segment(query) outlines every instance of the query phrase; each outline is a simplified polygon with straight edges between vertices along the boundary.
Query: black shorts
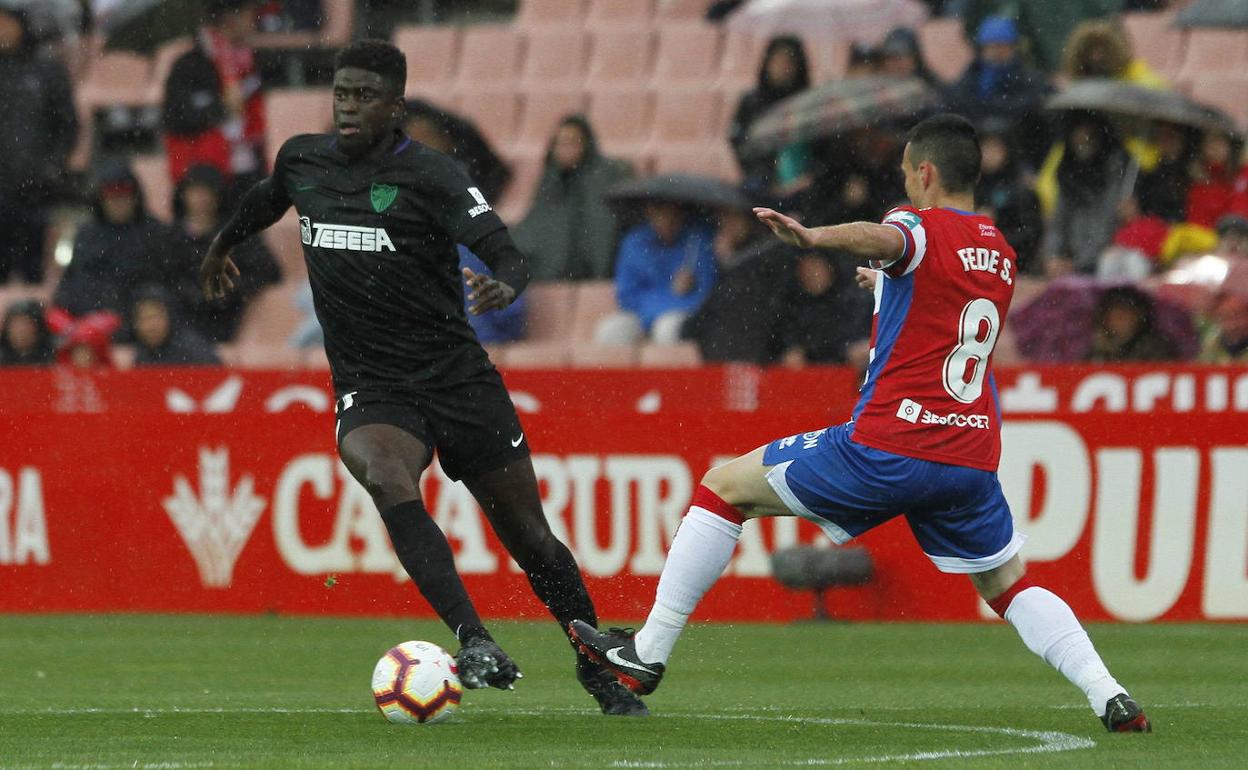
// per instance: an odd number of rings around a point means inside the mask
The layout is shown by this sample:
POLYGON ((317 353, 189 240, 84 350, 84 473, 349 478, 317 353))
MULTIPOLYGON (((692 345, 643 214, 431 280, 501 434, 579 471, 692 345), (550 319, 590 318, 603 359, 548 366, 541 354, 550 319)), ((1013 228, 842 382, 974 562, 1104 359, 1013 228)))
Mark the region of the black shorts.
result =
POLYGON ((393 425, 415 436, 436 452, 446 475, 453 480, 477 476, 530 456, 530 450, 514 406, 497 370, 491 368, 453 385, 410 391, 397 391, 391 388, 361 389, 341 394, 336 403, 337 420, 336 435, 339 444, 356 427, 373 424, 393 425))

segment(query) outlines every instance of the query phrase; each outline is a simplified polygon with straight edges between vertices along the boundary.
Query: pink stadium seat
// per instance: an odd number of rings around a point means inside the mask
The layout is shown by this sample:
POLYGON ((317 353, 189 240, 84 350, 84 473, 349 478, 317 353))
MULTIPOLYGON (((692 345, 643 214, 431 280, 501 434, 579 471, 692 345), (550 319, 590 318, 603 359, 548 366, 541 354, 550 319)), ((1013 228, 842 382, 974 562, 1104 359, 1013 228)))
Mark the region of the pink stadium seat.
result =
POLYGON ((302 281, 287 280, 279 285, 265 289, 253 299, 244 312, 236 342, 239 346, 241 356, 244 346, 252 346, 285 348, 288 338, 304 317, 293 300, 303 285, 302 281))
POLYGON ((655 10, 656 0, 591 0, 586 20, 587 25, 591 27, 612 27, 617 28, 627 26, 647 27, 651 25, 655 10))
POLYGON ((510 26, 468 26, 463 33, 456 79, 456 89, 496 87, 515 79, 520 68, 524 51, 524 34, 510 26))
POLYGON ((767 41, 761 36, 738 30, 729 30, 725 36, 723 53, 720 59, 719 74, 719 81, 725 90, 736 92, 743 92, 752 88, 756 85, 767 41))
POLYGON ((614 369, 633 368, 637 362, 637 348, 632 345, 603 345, 588 343, 574 343, 570 351, 570 363, 573 368, 614 369))
POLYGON ((545 148, 540 148, 536 151, 520 153, 514 147, 508 155, 507 162, 511 166, 512 176, 501 198, 495 208, 503 220, 510 225, 517 223, 527 214, 533 203, 535 193, 543 171, 545 156, 545 148))
POLYGON ((530 30, 527 43, 527 53, 524 61, 522 79, 525 89, 531 92, 541 90, 564 90, 583 87, 589 48, 589 36, 577 26, 544 29, 530 30))
POLYGON ((660 88, 675 84, 703 84, 713 79, 719 67, 720 29, 708 23, 674 24, 660 28, 653 83, 660 88))
POLYGON ((1220 109, 1233 119, 1241 132, 1248 130, 1248 71, 1237 77, 1208 77, 1199 79, 1191 83, 1189 94, 1194 100, 1220 109))
POLYGON ((522 0, 515 18, 515 25, 525 28, 547 26, 567 25, 576 23, 585 15, 586 0, 522 0))
POLYGON ((631 28, 623 29, 603 28, 595 31, 592 37, 592 51, 589 64, 588 77, 589 90, 593 91, 605 84, 619 85, 640 83, 648 78, 652 59, 654 44, 654 32, 648 28, 631 28))
POLYGON ((595 89, 591 92, 588 116, 601 147, 607 154, 632 155, 640 152, 648 137, 653 111, 653 96, 649 91, 631 88, 614 90, 595 89))
POLYGON ((266 123, 266 153, 271 167, 279 149, 286 139, 299 134, 325 132, 332 126, 332 90, 325 88, 311 89, 277 89, 267 93, 265 99, 266 123))
POLYGON ((282 274, 287 281, 303 281, 307 274, 306 263, 303 255, 298 218, 293 209, 285 214, 279 221, 265 230, 261 236, 281 268, 282 274))
POLYGON ((135 346, 127 344, 113 345, 111 349, 111 356, 114 367, 121 371, 133 369, 137 354, 135 346))
POLYGON ((721 137, 722 94, 703 88, 674 89, 659 91, 656 96, 651 145, 686 145, 700 143, 708 139, 721 137))
POLYGON ((474 123, 490 142, 503 147, 513 141, 516 135, 520 105, 519 97, 513 88, 495 86, 487 90, 465 90, 457 93, 453 101, 454 109, 474 123))
POLYGON ((941 18, 927 21, 917 30, 923 57, 932 72, 939 78, 946 81, 958 78, 974 58, 974 51, 964 35, 961 18, 941 18))
POLYGON ((172 200, 174 188, 169 172, 166 155, 162 154, 141 155, 135 156, 130 161, 131 167, 137 178, 149 211, 160 220, 167 222, 172 221, 172 200))
POLYGON ((305 353, 288 347, 280 343, 240 342, 235 347, 235 366, 239 368, 252 369, 296 369, 301 367, 305 353))
POLYGON ((78 88, 76 94, 78 102, 85 108, 87 116, 97 107, 112 105, 133 105, 154 104, 152 87, 153 62, 150 58, 127 52, 105 52, 92 62, 85 81, 78 88))
POLYGON ((1238 30, 1196 28, 1189 32, 1183 63, 1177 77, 1186 80, 1196 80, 1214 75, 1227 76, 1241 74, 1248 70, 1248 34, 1238 30))
POLYGON ((802 37, 807 56, 812 84, 820 84, 843 77, 847 71, 850 55, 851 42, 844 39, 829 39, 808 35, 802 37))
POLYGON ((685 342, 674 344, 645 343, 640 347, 639 363, 642 368, 665 368, 669 369, 688 368, 696 368, 702 363, 697 343, 685 342))
POLYGON ((455 64, 459 41, 458 28, 450 26, 404 26, 397 29, 394 36, 394 43, 406 54, 407 68, 407 95, 435 96, 445 93, 455 74, 455 64))
POLYGON ((656 15, 657 19, 693 20, 702 19, 714 0, 658 0, 656 15))
POLYGON ((617 312, 618 308, 615 297, 615 284, 609 280, 582 282, 575 284, 576 293, 571 330, 567 338, 573 341, 587 343, 592 342, 598 322, 604 318, 617 312))
POLYGON ((535 282, 528 287, 525 293, 528 299, 525 336, 525 340, 531 342, 549 341, 561 343, 567 339, 571 329, 576 293, 576 285, 570 282, 535 282))
POLYGON ((572 91, 541 91, 530 93, 525 99, 517 140, 519 147, 524 154, 541 154, 549 145, 556 127, 567 115, 584 114, 586 106, 586 96, 581 90, 572 91))
POLYGON ((1182 63, 1185 39, 1183 32, 1173 26, 1174 15, 1169 13, 1141 12, 1121 14, 1120 19, 1132 44, 1134 54, 1142 59, 1155 71, 1168 78, 1173 78, 1177 74, 1182 63))
POLYGON ((730 147, 724 138, 708 141, 694 148, 669 150, 660 146, 655 153, 655 174, 685 173, 713 177, 731 183, 741 182, 742 174, 730 147))
POLYGON ((533 342, 521 341, 506 345, 501 351, 501 363, 504 368, 520 369, 527 368, 562 368, 568 364, 568 350, 562 341, 541 341, 533 342))
POLYGON ((301 351, 301 363, 303 368, 313 370, 327 370, 330 368, 328 358, 325 349, 321 344, 301 351))

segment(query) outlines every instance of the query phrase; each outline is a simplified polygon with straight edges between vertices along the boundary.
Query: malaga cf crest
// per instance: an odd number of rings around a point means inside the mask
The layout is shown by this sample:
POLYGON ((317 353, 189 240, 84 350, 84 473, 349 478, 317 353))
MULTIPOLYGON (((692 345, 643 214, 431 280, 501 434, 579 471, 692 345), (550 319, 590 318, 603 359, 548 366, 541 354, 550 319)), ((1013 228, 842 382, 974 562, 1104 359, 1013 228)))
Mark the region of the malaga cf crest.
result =
POLYGON ((371 202, 374 209, 377 213, 381 213, 389 207, 397 197, 398 191, 397 185, 374 183, 371 188, 370 195, 371 202))

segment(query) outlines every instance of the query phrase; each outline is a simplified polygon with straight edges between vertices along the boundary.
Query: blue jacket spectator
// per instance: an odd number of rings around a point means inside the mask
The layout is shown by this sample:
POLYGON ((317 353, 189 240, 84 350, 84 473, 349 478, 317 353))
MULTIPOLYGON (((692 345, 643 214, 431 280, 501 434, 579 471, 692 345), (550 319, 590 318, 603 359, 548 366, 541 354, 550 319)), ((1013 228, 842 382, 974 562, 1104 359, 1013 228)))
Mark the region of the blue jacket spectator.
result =
POLYGON ((646 206, 647 222, 632 229, 622 238, 617 259, 616 286, 617 304, 627 315, 605 318, 597 333, 598 341, 605 343, 624 343, 636 341, 643 332, 658 342, 676 342, 680 337, 680 329, 685 319, 701 305, 709 295, 717 279, 717 268, 713 248, 713 232, 709 226, 691 219, 687 211, 676 204, 654 201, 646 206))
MULTIPOLYGON (((521 294, 506 309, 487 312, 480 315, 467 314, 467 318, 481 344, 503 343, 519 340, 524 336, 527 310, 527 295, 521 294)), ((463 245, 458 245, 460 271, 466 267, 476 273, 491 274, 490 270, 479 258, 463 245)), ((471 303, 467 301, 467 292, 465 283, 465 311, 471 303)))

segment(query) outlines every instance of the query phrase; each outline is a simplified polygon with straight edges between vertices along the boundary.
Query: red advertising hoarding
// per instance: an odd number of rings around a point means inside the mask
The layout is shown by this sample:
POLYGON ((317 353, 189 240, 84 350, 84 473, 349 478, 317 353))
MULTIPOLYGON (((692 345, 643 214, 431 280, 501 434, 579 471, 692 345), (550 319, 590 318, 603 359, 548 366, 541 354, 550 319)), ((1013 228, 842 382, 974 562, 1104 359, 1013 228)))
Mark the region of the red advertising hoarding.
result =
MULTIPOLYGON (((201 611, 427 615, 431 613, 402 573, 371 502, 335 458, 331 395, 324 372, 139 371, 90 374, 53 370, 0 373, 5 402, 0 425, 0 611, 201 611)), ((1019 526, 1029 538, 1024 554, 1036 579, 1057 591, 1086 619, 1248 620, 1248 369, 1038 367, 1003 370, 997 376, 1005 417, 1001 479, 1019 526)), ((775 371, 728 367, 681 372, 517 371, 505 375, 529 437, 548 517, 577 556, 603 617, 637 618, 650 605, 665 551, 697 482, 709 466, 773 439, 844 421, 855 399, 856 375, 846 370, 775 371)), ((831 593, 832 613, 850 619, 975 620, 985 615, 966 578, 937 573, 898 519, 861 539, 876 565, 872 583, 831 593)), ((484 615, 538 617, 544 612, 462 485, 448 483, 435 466, 425 477, 426 505, 450 538, 464 579, 484 615)), ((780 587, 770 576, 770 552, 793 544, 827 545, 813 525, 790 518, 750 523, 730 570, 700 606, 697 617, 708 620, 789 620, 810 614, 811 597, 780 587)))

